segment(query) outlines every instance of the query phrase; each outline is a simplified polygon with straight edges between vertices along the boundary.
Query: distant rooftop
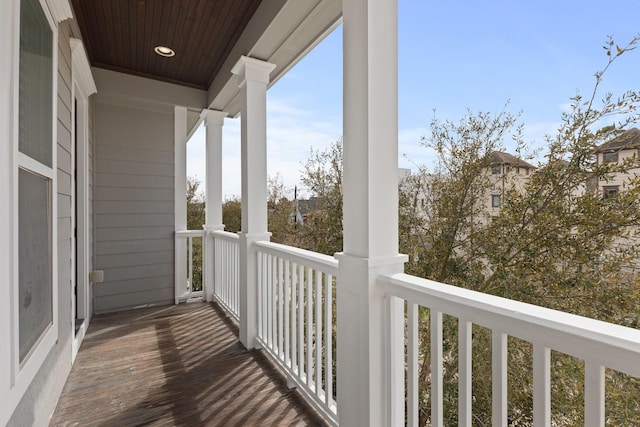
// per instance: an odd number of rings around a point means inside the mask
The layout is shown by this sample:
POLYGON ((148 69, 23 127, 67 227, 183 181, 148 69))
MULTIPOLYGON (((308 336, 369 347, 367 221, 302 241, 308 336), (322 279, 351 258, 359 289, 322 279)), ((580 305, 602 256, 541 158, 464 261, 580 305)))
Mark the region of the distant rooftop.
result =
POLYGON ((602 145, 598 149, 599 152, 612 151, 618 151, 623 149, 640 148, 640 130, 637 128, 631 128, 623 133, 617 137, 602 145))
POLYGON ((529 163, 510 154, 505 152, 493 151, 490 155, 490 157, 492 164, 504 164, 534 169, 535 167, 529 163))

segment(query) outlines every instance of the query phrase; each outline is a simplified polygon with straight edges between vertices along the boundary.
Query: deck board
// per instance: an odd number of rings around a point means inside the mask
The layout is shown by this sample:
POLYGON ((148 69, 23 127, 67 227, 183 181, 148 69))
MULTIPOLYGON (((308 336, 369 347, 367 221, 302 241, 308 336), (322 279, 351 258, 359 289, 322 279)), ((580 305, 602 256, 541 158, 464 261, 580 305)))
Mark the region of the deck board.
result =
POLYGON ((166 307, 135 310, 95 317, 84 340, 49 426, 214 426, 281 425, 325 425, 302 400, 296 391, 288 390, 282 378, 277 374, 259 350, 247 351, 238 341, 237 328, 216 305, 198 302, 166 307))

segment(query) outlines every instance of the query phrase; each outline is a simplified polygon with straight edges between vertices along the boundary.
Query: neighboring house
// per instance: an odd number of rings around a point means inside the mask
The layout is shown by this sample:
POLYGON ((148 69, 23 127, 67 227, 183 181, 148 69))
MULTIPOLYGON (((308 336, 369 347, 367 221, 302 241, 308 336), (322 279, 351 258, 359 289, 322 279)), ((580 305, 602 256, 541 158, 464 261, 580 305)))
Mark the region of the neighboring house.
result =
POLYGON ((186 239, 176 239, 176 233, 186 229, 186 141, 203 120, 207 125, 208 171, 214 172, 207 183, 208 199, 219 203, 207 203, 207 230, 221 229, 221 211, 210 210, 210 205, 221 206, 221 158, 214 155, 221 142, 223 118, 243 115, 243 141, 251 140, 250 158, 243 154, 243 183, 249 175, 258 202, 245 203, 260 218, 248 224, 248 232, 262 237, 261 222, 262 186, 266 181, 265 129, 266 89, 339 24, 342 12, 341 1, 233 1, 129 2, 133 7, 123 9, 111 0, 1 0, 0 5, 0 47, 7 56, 0 64, 0 328, 0 426, 47 425, 93 314, 174 303, 182 298, 186 274, 181 256, 186 239))
POLYGON ((640 130, 636 128, 631 128, 610 141, 597 148, 598 164, 612 163, 621 165, 625 162, 637 162, 634 164, 630 164, 630 168, 622 172, 615 172, 605 179, 598 180, 598 191, 605 197, 609 197, 623 190, 629 179, 640 174, 640 168, 637 161, 640 157, 640 130))
POLYGON ((506 192, 513 190, 519 192, 523 191, 529 178, 535 172, 535 167, 529 163, 508 153, 499 151, 495 151, 490 154, 490 166, 487 172, 491 188, 489 188, 485 197, 485 211, 488 212, 490 217, 497 216, 503 203, 506 192))

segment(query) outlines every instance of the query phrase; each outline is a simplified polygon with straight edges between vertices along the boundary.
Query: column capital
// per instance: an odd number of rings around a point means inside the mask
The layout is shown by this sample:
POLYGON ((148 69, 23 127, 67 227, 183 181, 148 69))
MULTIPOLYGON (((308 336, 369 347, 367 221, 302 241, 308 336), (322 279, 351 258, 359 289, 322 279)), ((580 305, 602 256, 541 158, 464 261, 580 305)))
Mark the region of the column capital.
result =
POLYGON ((232 73, 240 78, 240 86, 247 80, 258 81, 265 84, 269 83, 269 75, 277 65, 264 61, 249 57, 243 55, 234 66, 232 69, 232 73))
POLYGON ((224 123, 224 119, 228 116, 227 112, 215 110, 208 109, 204 108, 200 114, 200 117, 203 121, 206 127, 208 124, 222 126, 224 123))

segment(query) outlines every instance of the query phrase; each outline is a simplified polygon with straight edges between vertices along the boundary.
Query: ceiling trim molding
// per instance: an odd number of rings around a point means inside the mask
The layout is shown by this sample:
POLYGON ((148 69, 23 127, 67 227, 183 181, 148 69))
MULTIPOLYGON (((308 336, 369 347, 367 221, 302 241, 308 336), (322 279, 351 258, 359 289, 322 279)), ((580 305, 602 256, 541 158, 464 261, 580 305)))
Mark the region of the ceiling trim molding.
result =
POLYGON ((45 0, 48 7, 56 23, 59 23, 67 19, 73 18, 73 13, 70 4, 68 0, 45 0))
POLYGON ((72 55, 72 67, 74 73, 74 77, 77 81, 83 93, 87 98, 91 95, 97 92, 97 88, 95 84, 85 49, 81 40, 74 38, 70 38, 70 42, 72 55))

